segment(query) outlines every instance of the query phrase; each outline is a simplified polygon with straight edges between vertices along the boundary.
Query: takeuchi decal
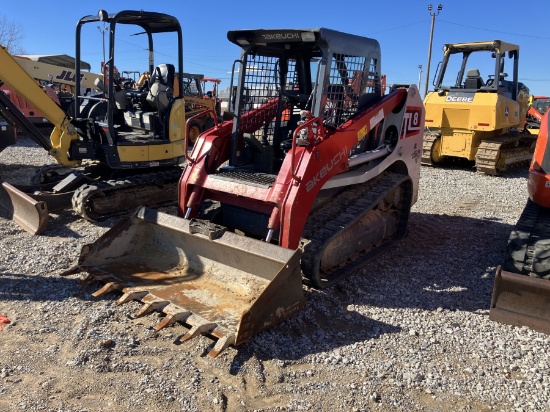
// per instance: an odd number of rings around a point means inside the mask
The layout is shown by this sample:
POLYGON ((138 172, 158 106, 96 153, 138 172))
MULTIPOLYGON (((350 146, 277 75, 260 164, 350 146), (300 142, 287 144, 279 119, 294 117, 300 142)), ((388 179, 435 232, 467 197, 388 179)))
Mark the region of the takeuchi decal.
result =
POLYGON ((300 38, 300 34, 296 32, 292 33, 277 33, 263 34, 262 37, 266 40, 299 40, 300 38))
POLYGON ((348 155, 348 148, 344 147, 341 151, 337 153, 317 172, 315 176, 306 183, 306 191, 308 192, 312 190, 334 167, 340 163, 342 159, 347 159, 348 155))

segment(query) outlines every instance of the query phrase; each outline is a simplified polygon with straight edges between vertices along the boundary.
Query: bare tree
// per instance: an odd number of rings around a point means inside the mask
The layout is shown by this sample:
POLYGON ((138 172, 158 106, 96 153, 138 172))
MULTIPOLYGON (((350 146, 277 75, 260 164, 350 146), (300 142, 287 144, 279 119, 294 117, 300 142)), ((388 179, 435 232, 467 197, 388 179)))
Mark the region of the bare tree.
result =
POLYGON ((20 25, 15 22, 8 20, 6 16, 0 16, 0 45, 6 47, 8 51, 12 54, 24 54, 25 52, 21 46, 21 42, 24 36, 23 30, 20 25))

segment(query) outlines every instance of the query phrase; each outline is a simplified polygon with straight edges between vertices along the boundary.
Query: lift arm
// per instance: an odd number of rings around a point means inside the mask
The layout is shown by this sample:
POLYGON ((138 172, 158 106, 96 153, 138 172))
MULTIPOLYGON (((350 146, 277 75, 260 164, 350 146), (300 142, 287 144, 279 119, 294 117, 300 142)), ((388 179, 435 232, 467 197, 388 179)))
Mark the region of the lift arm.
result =
POLYGON ((26 100, 43 113, 44 117, 54 125, 49 143, 42 135, 24 116, 14 105, 9 106, 5 104, 5 98, 1 100, 0 110, 6 118, 25 130, 39 145, 43 147, 60 163, 66 165, 78 165, 77 161, 69 160, 67 152, 71 141, 78 139, 76 128, 71 122, 71 118, 59 107, 37 83, 13 58, 4 47, 0 47, 0 80, 22 96, 26 100))

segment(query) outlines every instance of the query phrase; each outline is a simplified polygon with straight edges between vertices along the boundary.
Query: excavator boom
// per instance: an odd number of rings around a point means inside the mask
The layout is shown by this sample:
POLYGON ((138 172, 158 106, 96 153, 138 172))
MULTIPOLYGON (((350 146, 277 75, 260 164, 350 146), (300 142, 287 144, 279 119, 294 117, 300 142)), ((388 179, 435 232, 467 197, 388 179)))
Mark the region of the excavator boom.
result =
MULTIPOLYGON (((46 92, 16 61, 7 51, 5 47, 0 47, 0 80, 11 88, 15 90, 26 100, 32 103, 37 109, 41 111, 54 126, 52 137, 57 137, 56 142, 58 143, 55 148, 51 140, 46 138, 18 109, 2 91, 0 91, 0 111, 3 117, 22 130, 38 144, 46 150, 60 163, 68 165, 75 165, 79 162, 69 160, 65 151, 59 149, 66 145, 66 136, 71 140, 77 138, 76 129, 70 124, 71 120, 66 114, 50 97, 46 92)), ((36 200, 16 187, 0 180, 0 207, 4 208, 12 219, 31 234, 40 234, 46 229, 48 220, 48 209, 45 201, 36 200)), ((0 144, 0 147, 7 146, 7 144, 0 144)), ((3 133, 4 138, 9 135, 3 133)))
POLYGON ((40 111, 44 114, 53 125, 59 129, 67 122, 68 118, 66 114, 48 95, 44 90, 17 62, 8 52, 5 47, 0 47, 0 80, 11 88, 15 90, 26 100, 30 102, 40 111))

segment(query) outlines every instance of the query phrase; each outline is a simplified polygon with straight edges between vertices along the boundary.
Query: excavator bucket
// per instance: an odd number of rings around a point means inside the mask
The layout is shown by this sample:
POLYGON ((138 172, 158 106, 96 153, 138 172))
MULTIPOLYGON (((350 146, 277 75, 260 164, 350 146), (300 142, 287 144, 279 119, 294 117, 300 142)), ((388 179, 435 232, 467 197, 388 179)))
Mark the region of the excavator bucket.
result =
POLYGON ((550 282, 549 280, 522 275, 504 271, 499 266, 496 274, 489 316, 490 319, 498 322, 518 326, 526 326, 532 329, 543 333, 550 334, 550 282))
POLYGON ((87 281, 99 280, 106 283, 94 296, 118 290, 124 293, 116 303, 121 304, 131 300, 139 300, 144 304, 134 316, 142 316, 154 310, 162 312, 166 315, 153 329, 159 330, 175 322, 184 323, 190 329, 179 341, 185 341, 201 333, 216 337, 217 342, 207 356, 214 357, 230 345, 239 345, 261 331, 289 317, 302 308, 305 302, 302 286, 300 265, 301 251, 287 249, 265 242, 238 235, 213 224, 183 219, 143 207, 108 231, 94 243, 83 246, 77 266, 66 273, 85 271, 89 274, 87 281))
POLYGON ((43 201, 38 201, 6 182, 2 182, 0 178, 0 206, 8 212, 10 218, 28 232, 34 235, 39 234, 45 231, 47 227, 49 218, 47 204, 43 201))

